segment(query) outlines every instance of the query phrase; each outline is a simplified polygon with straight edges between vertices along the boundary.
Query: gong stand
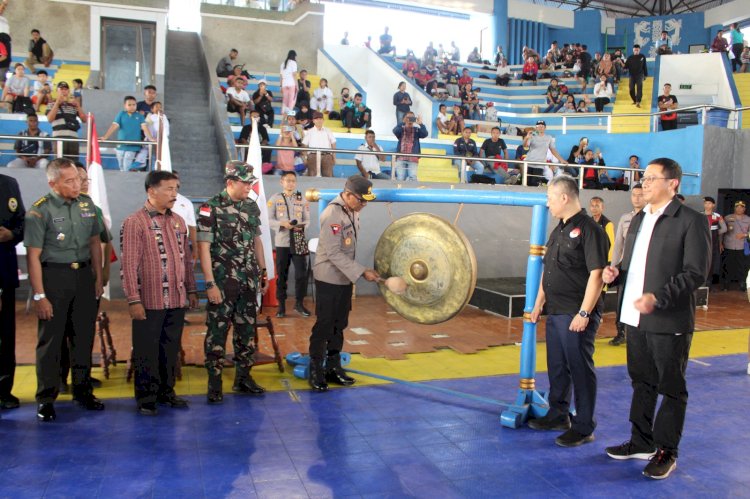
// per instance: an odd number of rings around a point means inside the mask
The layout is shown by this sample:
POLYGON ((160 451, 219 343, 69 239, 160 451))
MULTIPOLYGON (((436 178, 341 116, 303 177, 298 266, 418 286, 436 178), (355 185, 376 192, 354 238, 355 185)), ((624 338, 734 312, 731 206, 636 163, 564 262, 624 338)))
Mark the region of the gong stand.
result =
MULTIPOLYGON (((523 318, 524 322, 520 361, 520 385, 515 401, 511 404, 495 401, 496 405, 506 405, 501 414, 501 425, 511 428, 517 428, 530 418, 544 417, 549 408, 545 393, 536 390, 535 383, 536 348, 536 324, 530 321, 530 314, 533 309, 540 285, 548 219, 545 194, 540 193, 439 189, 375 189, 376 202, 442 203, 523 206, 532 208, 532 217, 529 254, 526 277, 526 298, 523 318)), ((419 287, 436 270, 427 259, 416 257, 421 251, 419 247, 410 254, 388 234, 392 227, 397 227, 398 220, 388 228, 378 243, 375 258, 375 268, 378 272, 385 271, 385 275, 398 275, 404 278, 410 286, 406 293, 407 297, 414 286, 416 294, 425 292, 419 287), (398 255, 398 262, 388 261, 388 255, 398 255)), ((456 260, 464 272, 456 272, 456 284, 468 290, 458 307, 441 316, 436 317, 432 306, 421 306, 427 311, 421 312, 413 306, 405 306, 380 284, 380 290, 387 302, 401 315, 414 322, 434 324, 445 321, 456 315, 470 299, 476 280, 476 263, 471 246, 457 227, 445 231, 446 237, 464 242, 463 251, 468 258, 456 260), (468 274, 470 278, 460 281, 460 274, 468 274)), ((340 191, 331 189, 311 189, 306 192, 307 201, 319 203, 319 216, 340 191)), ((438 230, 445 230, 445 225, 437 221, 438 230)), ((421 213, 408 216, 418 216, 431 215, 421 213)), ((433 296, 435 300, 444 299, 440 296, 433 296)), ((359 374, 372 376, 358 370, 359 374)))

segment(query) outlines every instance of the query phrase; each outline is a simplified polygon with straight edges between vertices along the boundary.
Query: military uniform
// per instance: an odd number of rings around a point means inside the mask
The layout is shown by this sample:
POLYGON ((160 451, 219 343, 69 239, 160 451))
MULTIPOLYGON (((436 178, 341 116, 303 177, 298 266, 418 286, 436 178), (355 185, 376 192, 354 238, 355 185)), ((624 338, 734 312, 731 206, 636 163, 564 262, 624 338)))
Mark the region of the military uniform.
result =
MULTIPOLYGON (((741 290, 746 289, 745 280, 750 268, 750 256, 744 255, 744 244, 748 237, 748 233, 750 230, 750 216, 745 214, 739 215, 734 213, 723 217, 727 226, 727 231, 724 235, 723 243, 724 247, 724 253, 722 275, 722 286, 726 289, 730 281, 739 281, 741 290), (740 239, 735 238, 739 234, 745 234, 745 238, 740 239)), ((744 206, 745 202, 738 201, 735 206, 739 205, 744 206)))
POLYGON ((0 313, 0 404, 4 408, 17 407, 17 399, 11 395, 14 380, 15 366, 15 289, 19 286, 17 258, 15 246, 24 239, 24 221, 25 211, 17 181, 13 178, 5 175, 0 175, 0 225, 12 232, 13 236, 10 240, 0 243, 0 287, 2 306, 0 313))
POLYGON ((53 315, 50 320, 39 320, 36 369, 38 385, 36 399, 40 404, 51 403, 57 398, 60 381, 60 353, 67 321, 72 323, 71 354, 73 394, 75 399, 85 401, 93 397, 88 374, 91 364, 91 352, 93 345, 96 311, 95 271, 91 266, 90 238, 99 236, 101 231, 93 202, 90 197, 82 194, 70 202, 53 191, 35 202, 26 214, 25 246, 41 249, 42 278, 46 297, 52 305, 53 315))
POLYGON ((269 223, 275 235, 277 283, 276 296, 279 302, 279 312, 276 317, 283 317, 285 312, 285 303, 287 296, 287 283, 290 261, 294 264, 295 274, 295 295, 297 307, 304 310, 302 306, 306 294, 307 282, 307 262, 305 256, 308 251, 300 252, 294 249, 291 239, 292 230, 281 226, 281 222, 296 220, 299 224, 293 229, 303 233, 310 221, 309 204, 299 192, 289 197, 282 192, 273 195, 268 201, 269 223))

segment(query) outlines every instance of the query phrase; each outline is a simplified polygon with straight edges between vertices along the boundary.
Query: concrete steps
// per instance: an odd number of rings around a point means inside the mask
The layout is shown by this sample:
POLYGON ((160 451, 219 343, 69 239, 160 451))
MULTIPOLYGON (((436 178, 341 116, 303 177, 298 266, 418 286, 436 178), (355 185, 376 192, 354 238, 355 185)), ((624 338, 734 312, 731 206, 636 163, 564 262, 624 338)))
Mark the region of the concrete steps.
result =
MULTIPOLYGON (((418 164, 417 177, 420 182, 444 182, 449 183, 458 181, 458 174, 457 170, 449 159, 427 158, 421 158, 418 164)), ((444 155, 447 153, 442 149, 423 148, 422 153, 427 154, 444 155)))
MULTIPOLYGON (((746 106, 750 105, 750 73, 734 73, 734 79, 738 92, 742 106, 746 106)), ((750 128, 750 116, 746 112, 742 114, 742 128, 745 129, 750 128)))
POLYGON ((651 119, 648 115, 651 110, 651 98, 653 86, 653 78, 647 78, 643 85, 643 101, 640 108, 633 105, 629 93, 629 78, 621 78, 612 112, 615 115, 622 113, 636 113, 645 115, 643 116, 629 116, 623 117, 613 116, 612 123, 612 133, 648 133, 650 130, 650 123, 651 119))

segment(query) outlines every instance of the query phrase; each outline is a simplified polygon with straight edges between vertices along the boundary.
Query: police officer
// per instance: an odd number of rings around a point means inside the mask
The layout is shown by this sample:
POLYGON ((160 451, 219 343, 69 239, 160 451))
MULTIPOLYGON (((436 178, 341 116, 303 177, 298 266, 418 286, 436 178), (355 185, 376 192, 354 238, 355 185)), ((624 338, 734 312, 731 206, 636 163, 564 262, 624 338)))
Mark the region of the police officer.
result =
POLYGON ((294 309, 302 316, 309 317, 310 313, 304 306, 307 284, 307 264, 305 256, 309 253, 304 235, 304 231, 310 221, 309 204, 296 189, 297 183, 297 174, 293 171, 285 171, 281 175, 282 192, 274 194, 268 201, 269 215, 269 223, 275 234, 277 283, 276 294, 279 304, 276 316, 280 318, 285 316, 285 303, 287 295, 287 283, 290 261, 294 264, 295 274, 295 296, 296 300, 294 309))
POLYGON ((565 447, 573 447, 593 441, 596 424, 594 413, 597 383, 593 359, 595 335, 600 322, 603 302, 601 296, 603 268, 607 265, 609 246, 607 236, 599 225, 581 207, 577 183, 571 176, 563 175, 551 179, 547 193, 547 205, 552 215, 561 221, 553 231, 547 243, 541 288, 530 318, 531 322, 537 322, 546 303, 547 320, 546 327, 547 361, 550 387, 549 396, 550 409, 543 418, 531 420, 528 427, 538 430, 568 430, 556 438, 555 444, 565 447), (570 415, 571 384, 575 394, 576 414, 571 424, 570 415))
POLYGON ((309 384, 316 391, 327 391, 329 382, 346 386, 351 385, 356 381, 347 375, 341 366, 340 355, 343 345, 343 333, 348 323, 348 316, 351 308, 352 286, 361 276, 370 281, 376 281, 380 278, 376 270, 368 269, 355 261, 356 246, 359 233, 359 212, 366 206, 367 202, 375 199, 371 181, 358 174, 348 178, 343 192, 328 205, 321 215, 319 243, 313 269, 317 293, 316 310, 317 320, 312 329, 309 348, 310 362, 309 384))
POLYGON ((5 175, 0 175, 0 408, 5 409, 19 408, 19 400, 11 394, 14 381, 15 363, 15 289, 19 286, 17 258, 15 246, 24 239, 24 221, 25 211, 17 181, 13 178, 5 175))
POLYGON ((204 346, 206 358, 205 365, 208 371, 208 388, 207 399, 209 404, 223 403, 222 376, 226 339, 230 325, 234 327, 233 334, 234 359, 236 370, 233 392, 245 394, 262 394, 266 390, 254 382, 249 372, 253 363, 257 292, 260 288, 264 294, 268 287, 260 225, 260 210, 256 203, 247 197, 257 179, 252 172, 253 167, 240 161, 229 161, 225 167, 226 189, 199 207, 197 221, 197 237, 202 270, 205 276, 208 302, 206 323, 208 327, 204 346))
POLYGON ((749 239, 750 225, 750 216, 746 215, 746 202, 739 200, 734 203, 734 213, 726 216, 725 220, 727 227, 727 231, 724 235, 723 241, 724 255, 723 261, 722 284, 723 289, 726 290, 730 281, 739 281, 740 290, 744 291, 746 287, 745 279, 750 268, 750 256, 744 255, 744 243, 749 239))
POLYGON ((60 353, 67 321, 72 323, 71 352, 73 399, 78 405, 88 410, 104 410, 104 404, 94 396, 89 378, 96 312, 96 300, 102 293, 100 234, 101 230, 91 198, 80 193, 81 184, 75 164, 68 159, 58 158, 49 163, 46 170, 51 191, 33 204, 25 216, 25 243, 27 247, 29 272, 36 312, 39 319, 36 369, 38 384, 36 399, 39 404, 37 414, 39 421, 51 421, 57 418, 53 404, 59 392, 60 353))

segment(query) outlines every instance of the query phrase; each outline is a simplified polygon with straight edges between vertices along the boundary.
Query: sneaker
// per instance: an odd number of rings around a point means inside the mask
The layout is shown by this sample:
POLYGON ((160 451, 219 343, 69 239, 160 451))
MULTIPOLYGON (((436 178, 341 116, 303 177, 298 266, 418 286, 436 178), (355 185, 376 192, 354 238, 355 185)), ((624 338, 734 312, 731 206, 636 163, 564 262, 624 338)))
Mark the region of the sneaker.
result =
POLYGON ((608 342, 609 345, 615 346, 619 346, 625 344, 626 340, 625 336, 617 335, 608 342))
POLYGON ((651 459, 648 465, 644 468, 643 473, 647 477, 658 480, 666 479, 676 467, 676 463, 677 459, 671 451, 666 451, 659 449, 651 459))
POLYGON ((566 415, 564 416, 550 417, 547 415, 542 418, 529 420, 528 425, 531 428, 535 430, 546 430, 565 431, 571 428, 570 418, 566 415))
POLYGON ((619 460, 637 459, 644 460, 649 460, 656 454, 655 450, 638 449, 631 441, 627 441, 620 445, 608 447, 605 450, 608 456, 614 459, 619 460))
POLYGON ((577 431, 571 428, 561 435, 555 439, 555 443, 559 446, 564 447, 576 447, 581 445, 587 443, 594 441, 594 434, 584 435, 577 431))

